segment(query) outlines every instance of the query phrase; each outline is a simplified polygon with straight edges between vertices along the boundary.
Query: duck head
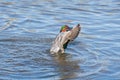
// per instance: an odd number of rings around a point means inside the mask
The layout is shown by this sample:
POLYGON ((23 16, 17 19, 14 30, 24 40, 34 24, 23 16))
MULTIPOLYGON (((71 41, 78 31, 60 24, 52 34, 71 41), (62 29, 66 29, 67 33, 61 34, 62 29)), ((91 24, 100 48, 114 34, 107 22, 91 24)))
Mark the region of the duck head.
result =
POLYGON ((60 32, 65 32, 70 30, 70 27, 66 25, 64 25, 63 27, 62 25, 60 32))

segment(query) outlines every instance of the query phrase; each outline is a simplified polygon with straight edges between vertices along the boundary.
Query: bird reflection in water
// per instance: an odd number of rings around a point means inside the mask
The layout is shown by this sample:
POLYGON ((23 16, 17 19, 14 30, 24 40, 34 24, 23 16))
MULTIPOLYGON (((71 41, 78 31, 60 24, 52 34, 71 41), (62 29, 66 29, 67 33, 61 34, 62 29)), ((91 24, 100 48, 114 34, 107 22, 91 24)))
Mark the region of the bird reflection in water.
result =
POLYGON ((77 76, 77 74, 79 74, 78 70, 79 71, 80 71, 79 68, 80 70, 79 64, 78 66, 79 61, 70 59, 72 58, 72 56, 66 53, 64 54, 62 54, 54 56, 54 58, 56 62, 57 65, 56 66, 57 69, 56 69, 60 77, 60 80, 69 79, 78 77, 77 76))

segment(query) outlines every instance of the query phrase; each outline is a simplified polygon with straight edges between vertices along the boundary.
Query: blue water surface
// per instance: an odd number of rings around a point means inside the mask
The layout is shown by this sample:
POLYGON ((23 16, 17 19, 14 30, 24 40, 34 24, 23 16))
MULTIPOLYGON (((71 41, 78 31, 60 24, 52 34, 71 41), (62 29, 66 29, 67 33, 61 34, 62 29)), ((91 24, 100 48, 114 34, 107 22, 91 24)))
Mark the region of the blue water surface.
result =
POLYGON ((120 0, 0 0, 0 80, 120 80, 120 0), (54 56, 50 54, 49 50, 51 46, 52 42, 58 33, 59 33, 60 27, 66 24, 72 27, 77 25, 78 23, 81 24, 81 32, 75 40, 69 44, 65 54, 58 56, 54 56))

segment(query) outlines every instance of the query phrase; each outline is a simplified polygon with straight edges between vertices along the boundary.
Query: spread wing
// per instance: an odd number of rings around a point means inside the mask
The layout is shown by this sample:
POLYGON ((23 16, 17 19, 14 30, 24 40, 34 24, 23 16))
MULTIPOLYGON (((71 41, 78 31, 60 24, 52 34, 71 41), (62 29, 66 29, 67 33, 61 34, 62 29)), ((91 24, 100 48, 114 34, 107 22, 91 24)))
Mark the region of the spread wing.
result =
POLYGON ((70 31, 66 32, 64 32, 64 34, 61 40, 62 46, 63 44, 64 49, 68 47, 67 46, 69 42, 69 41, 73 41, 78 35, 81 29, 80 25, 78 24, 77 26, 73 27, 70 31))
POLYGON ((69 35, 69 39, 72 40, 74 40, 78 35, 81 29, 80 25, 78 24, 77 26, 72 28, 70 32, 72 33, 69 35))

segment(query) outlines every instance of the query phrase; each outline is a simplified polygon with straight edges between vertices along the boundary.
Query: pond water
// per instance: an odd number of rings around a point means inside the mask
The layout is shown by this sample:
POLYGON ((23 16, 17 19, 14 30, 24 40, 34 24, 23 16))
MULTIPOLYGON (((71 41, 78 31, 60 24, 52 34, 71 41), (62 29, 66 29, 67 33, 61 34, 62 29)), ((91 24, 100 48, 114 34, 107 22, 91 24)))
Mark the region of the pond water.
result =
POLYGON ((120 0, 0 0, 0 80, 120 80, 120 0), (79 35, 74 41, 70 43, 64 54, 59 56, 52 56, 49 51, 51 46, 51 44, 54 39, 59 32, 61 26, 66 24, 72 27, 78 24, 80 22, 82 29, 79 35))

